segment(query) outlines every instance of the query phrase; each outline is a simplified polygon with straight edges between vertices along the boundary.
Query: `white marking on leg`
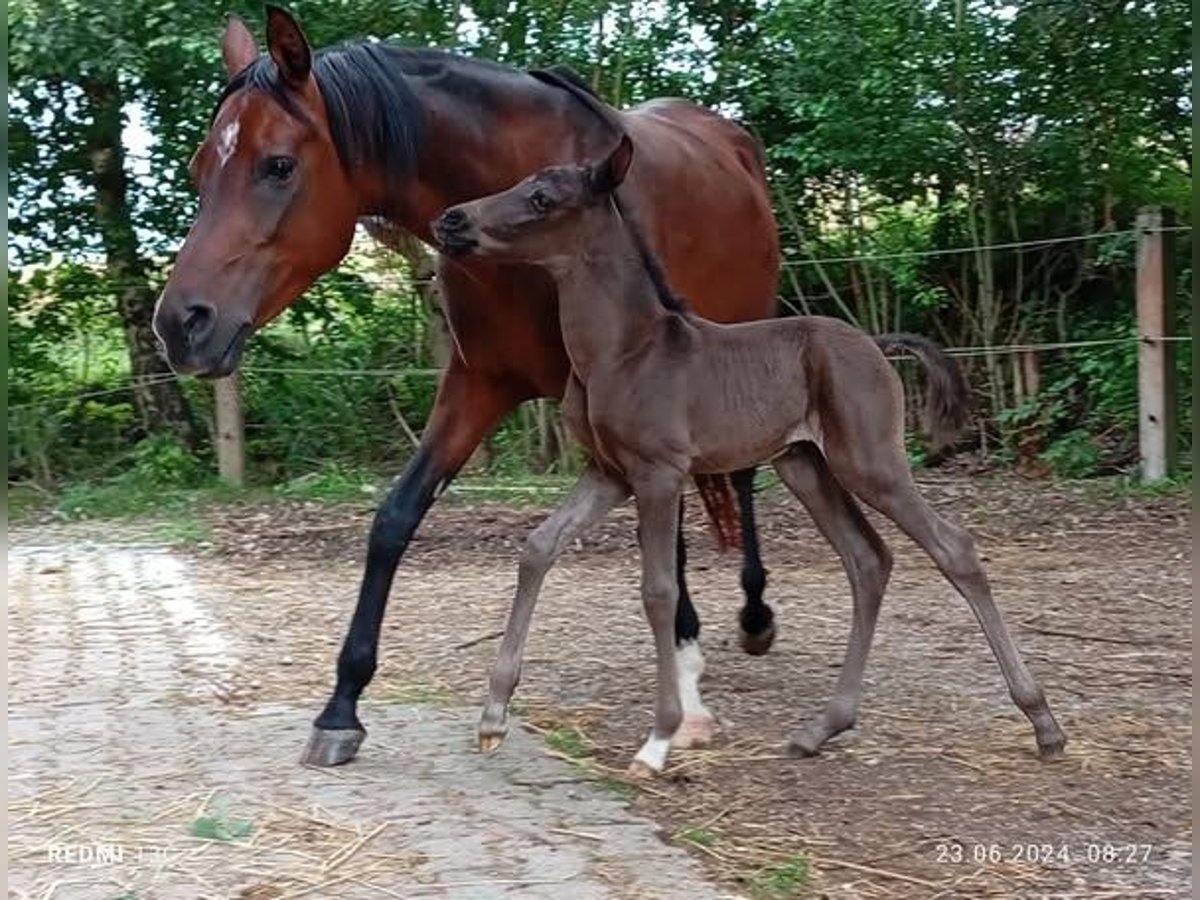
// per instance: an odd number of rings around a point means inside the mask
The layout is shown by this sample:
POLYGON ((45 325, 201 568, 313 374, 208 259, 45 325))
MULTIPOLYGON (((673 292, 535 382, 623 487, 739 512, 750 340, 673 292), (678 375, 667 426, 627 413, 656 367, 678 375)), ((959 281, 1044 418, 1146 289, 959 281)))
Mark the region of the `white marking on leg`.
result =
POLYGON ((700 693, 699 682, 705 670, 705 661, 698 639, 691 639, 677 645, 675 658, 682 710, 685 718, 714 718, 705 706, 700 693))
POLYGON ((236 150, 238 135, 240 128, 240 122, 236 119, 223 129, 220 135, 217 151, 220 165, 223 169, 236 150))
POLYGON ((671 746, 670 738, 657 738, 652 730, 650 735, 635 757, 635 762, 641 763, 655 772, 662 772, 671 746))

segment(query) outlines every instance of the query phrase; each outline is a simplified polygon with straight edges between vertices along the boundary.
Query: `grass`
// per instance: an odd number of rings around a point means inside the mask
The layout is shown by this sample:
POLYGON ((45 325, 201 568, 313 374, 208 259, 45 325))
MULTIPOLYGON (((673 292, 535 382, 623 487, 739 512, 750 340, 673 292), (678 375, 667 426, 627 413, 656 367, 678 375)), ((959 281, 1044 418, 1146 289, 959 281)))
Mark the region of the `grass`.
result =
POLYGON ((718 835, 710 829, 704 828, 686 828, 677 833, 673 838, 677 841, 706 848, 714 846, 718 840, 718 835))
POLYGON ((230 812, 230 803, 227 797, 219 796, 212 801, 210 814, 201 816, 192 821, 189 826, 189 834, 202 839, 226 842, 249 836, 253 829, 253 824, 248 820, 234 819, 230 812))
POLYGON ((500 476, 463 476, 451 483, 446 495, 462 502, 496 501, 515 506, 553 506, 564 498, 575 481, 577 476, 569 474, 549 474, 545 475, 500 476))
POLYGON ((43 490, 34 486, 26 484, 13 484, 9 483, 7 491, 7 507, 9 520, 15 523, 45 510, 53 501, 53 497, 43 490))
POLYGON ((387 482, 378 474, 364 469, 348 468, 331 462, 319 470, 277 485, 273 490, 280 497, 332 504, 369 501, 377 502, 382 498, 387 482))
POLYGON ((196 545, 211 540, 211 529, 206 522, 193 518, 180 519, 164 521, 153 528, 152 533, 154 538, 164 543, 175 545, 196 545))
POLYGON ((195 512, 198 507, 211 504, 242 502, 255 499, 262 493, 251 489, 238 489, 217 480, 191 487, 173 487, 144 482, 136 482, 131 479, 118 479, 99 483, 79 483, 67 485, 57 496, 52 507, 56 517, 67 520, 112 519, 130 518, 145 515, 172 517, 195 512))
POLYGON ((1188 493, 1193 487, 1191 471, 1153 482, 1146 482, 1135 476, 1123 475, 1110 478, 1094 479, 1090 481, 1103 496, 1114 498, 1145 498, 1182 496, 1188 493))
POLYGON ((788 898, 797 896, 807 887, 810 873, 809 863, 806 857, 796 854, 778 863, 760 869, 750 879, 750 885, 757 896, 764 898, 788 898))
POLYGON ((442 706, 454 704, 455 700, 454 696, 448 692, 432 685, 424 684, 410 684, 388 687, 378 692, 371 692, 368 698, 382 704, 419 705, 429 705, 442 706))
POLYGON ((573 760, 578 760, 590 755, 582 735, 578 729, 569 726, 552 729, 545 734, 545 741, 551 749, 573 760))
POLYGON ((614 795, 623 802, 631 802, 635 794, 635 788, 628 783, 619 779, 608 776, 604 776, 595 780, 595 784, 600 788, 614 795))

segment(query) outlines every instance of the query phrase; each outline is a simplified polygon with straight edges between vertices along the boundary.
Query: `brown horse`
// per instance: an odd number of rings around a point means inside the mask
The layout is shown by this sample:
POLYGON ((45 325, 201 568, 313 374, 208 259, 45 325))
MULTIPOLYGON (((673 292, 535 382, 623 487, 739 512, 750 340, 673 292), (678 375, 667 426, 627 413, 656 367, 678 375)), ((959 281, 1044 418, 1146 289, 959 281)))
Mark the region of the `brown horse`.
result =
POLYGON ((1000 664, 1014 700, 1033 724, 1040 753, 1059 756, 1066 740, 995 606, 969 533, 936 514, 919 495, 909 473, 904 444, 904 393, 879 344, 916 354, 928 370, 934 431, 951 435, 965 419, 966 385, 952 360, 929 342, 911 335, 873 338, 837 319, 808 317, 729 325, 714 324, 689 313, 615 195, 633 159, 633 143, 625 136, 611 154, 593 166, 574 164, 548 167, 505 192, 452 207, 437 220, 433 231, 447 254, 542 264, 556 280, 564 342, 572 367, 562 412, 573 434, 591 452, 592 462, 565 503, 531 535, 520 567, 517 592, 480 727, 481 744, 494 748, 505 733, 507 705, 517 680, 524 641, 543 578, 559 553, 631 493, 636 497, 642 558, 642 597, 656 642, 658 685, 654 728, 631 766, 635 774, 661 771, 676 731, 686 719, 670 633, 678 595, 674 575, 680 493, 689 474, 727 472, 768 461, 842 556, 855 604, 851 636, 835 695, 822 715, 792 736, 794 754, 811 756, 828 738, 854 724, 869 646, 890 568, 890 552, 857 506, 855 495, 882 513, 924 548, 973 609, 1000 664))
MULTIPOLYGON (((439 52, 361 43, 313 53, 292 16, 268 6, 266 56, 241 20, 230 19, 221 46, 228 78, 206 137, 189 166, 202 202, 155 312, 154 325, 175 371, 213 378, 235 371, 247 336, 270 321, 345 255, 360 217, 382 217, 429 242, 428 223, 450 205, 505 189, 543 166, 593 157, 616 139, 613 127, 586 92, 559 72, 532 74, 439 52)), ((351 760, 366 733, 356 715, 357 699, 375 672, 381 622, 397 564, 425 513, 497 420, 527 398, 562 396, 569 372, 553 282, 542 270, 527 265, 474 260, 451 264, 442 259, 438 274, 455 349, 415 456, 375 515, 358 602, 338 660, 334 693, 318 719, 304 760, 324 766, 351 760)), ((733 123, 683 100, 659 100, 614 115, 639 144, 639 159, 622 194, 639 209, 674 284, 688 293, 700 314, 725 323, 773 316, 779 247, 760 155, 753 140, 733 123)), ((758 559, 751 503, 753 470, 735 475, 742 525, 745 647, 764 652, 773 634, 771 609, 761 600, 765 574, 758 559)), ((697 643, 699 624, 683 584, 680 551, 679 666, 693 688, 703 666, 697 643)), ((711 726, 695 692, 696 714, 711 726)))

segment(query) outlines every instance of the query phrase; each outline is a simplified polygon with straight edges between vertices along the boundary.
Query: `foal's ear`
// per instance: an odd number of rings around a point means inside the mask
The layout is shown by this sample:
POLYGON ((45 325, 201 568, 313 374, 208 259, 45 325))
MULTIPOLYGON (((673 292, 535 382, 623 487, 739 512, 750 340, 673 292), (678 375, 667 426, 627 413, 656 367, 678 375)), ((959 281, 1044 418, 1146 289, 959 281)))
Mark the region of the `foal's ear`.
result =
POLYGON ((267 44, 269 53, 276 64, 283 79, 293 87, 303 86, 307 81, 311 71, 312 55, 308 42, 295 19, 285 9, 269 4, 265 7, 267 11, 267 44))
POLYGON ((222 57, 228 78, 231 78, 255 60, 259 55, 257 46, 251 32, 243 20, 236 15, 230 14, 227 19, 226 27, 222 40, 222 57))
POLYGON ((590 174, 590 186, 592 191, 599 195, 605 195, 615 191, 624 180, 632 160, 633 150, 633 145, 628 135, 622 135, 621 141, 605 160, 595 165, 590 174))

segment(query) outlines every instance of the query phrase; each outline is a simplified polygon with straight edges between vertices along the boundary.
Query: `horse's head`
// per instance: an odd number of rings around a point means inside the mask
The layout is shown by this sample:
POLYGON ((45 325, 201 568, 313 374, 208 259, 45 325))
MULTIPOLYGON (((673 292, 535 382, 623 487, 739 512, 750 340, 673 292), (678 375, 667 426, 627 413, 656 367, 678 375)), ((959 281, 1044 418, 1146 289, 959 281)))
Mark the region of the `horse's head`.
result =
POLYGON ((312 51, 295 21, 283 10, 268 6, 267 55, 261 56, 246 25, 231 18, 223 36, 222 56, 230 80, 214 113, 208 134, 188 166, 200 198, 199 213, 183 245, 155 311, 153 323, 173 370, 215 378, 236 370, 246 336, 276 316, 320 275, 338 263, 350 245, 361 202, 333 139, 325 101, 314 76, 312 51))
POLYGON ((632 159, 633 147, 628 136, 622 135, 617 147, 604 159, 592 165, 559 165, 542 169, 508 190, 448 208, 430 227, 442 251, 453 257, 478 256, 545 264, 577 254, 579 250, 573 230, 582 220, 581 213, 606 203, 625 177, 632 159))

